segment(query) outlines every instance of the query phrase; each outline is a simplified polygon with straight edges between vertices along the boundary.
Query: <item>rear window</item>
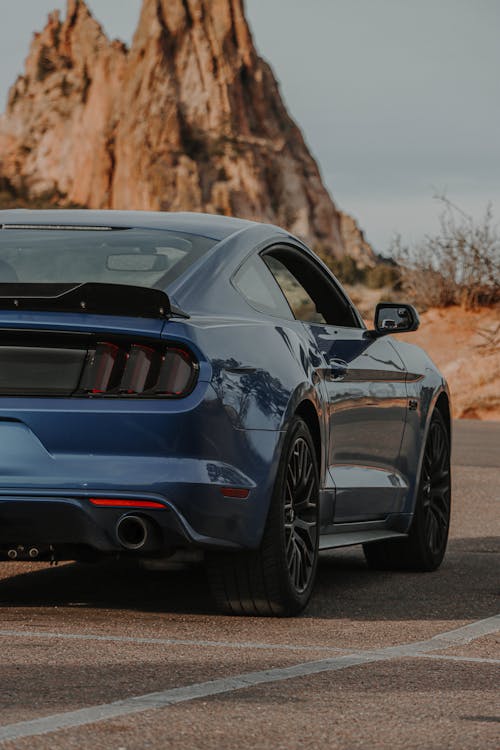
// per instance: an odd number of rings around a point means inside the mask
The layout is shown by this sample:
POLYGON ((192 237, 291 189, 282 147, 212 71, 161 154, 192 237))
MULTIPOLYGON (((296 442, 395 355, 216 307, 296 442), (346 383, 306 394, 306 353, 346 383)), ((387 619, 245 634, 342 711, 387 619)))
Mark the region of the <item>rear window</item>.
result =
POLYGON ((0 232, 0 283, 11 283, 92 282, 126 284, 164 289, 216 244, 217 240, 184 233, 165 230, 86 228, 4 228, 0 232))

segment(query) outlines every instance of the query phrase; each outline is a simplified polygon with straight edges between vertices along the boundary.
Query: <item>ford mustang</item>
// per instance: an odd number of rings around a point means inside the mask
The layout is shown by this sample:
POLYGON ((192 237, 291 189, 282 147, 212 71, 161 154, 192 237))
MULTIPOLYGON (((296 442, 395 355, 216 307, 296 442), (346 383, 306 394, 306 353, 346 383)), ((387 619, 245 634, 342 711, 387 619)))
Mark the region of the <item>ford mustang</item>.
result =
POLYGON ((450 515, 450 403, 447 383, 424 351, 390 335, 418 328, 418 316, 411 304, 378 303, 373 328, 368 328, 339 282, 307 246, 279 227, 233 218, 199 214, 68 210, 0 211, 0 557, 5 560, 88 560, 106 557, 164 558, 188 550, 203 554, 214 598, 221 611, 234 614, 287 616, 299 613, 311 598, 320 550, 362 543, 369 567, 429 571, 439 567, 446 549, 450 515))

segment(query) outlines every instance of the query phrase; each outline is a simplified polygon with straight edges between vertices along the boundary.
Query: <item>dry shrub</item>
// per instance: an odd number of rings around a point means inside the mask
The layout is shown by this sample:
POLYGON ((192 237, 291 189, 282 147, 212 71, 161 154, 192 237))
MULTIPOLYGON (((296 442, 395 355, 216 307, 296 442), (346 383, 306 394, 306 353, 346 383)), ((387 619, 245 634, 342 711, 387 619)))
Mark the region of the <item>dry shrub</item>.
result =
POLYGON ((443 204, 443 210, 439 218, 440 229, 435 236, 426 236, 423 241, 414 247, 404 245, 399 235, 392 244, 392 252, 400 266, 400 281, 402 291, 422 308, 456 305, 471 309, 484 305, 492 305, 500 302, 500 237, 494 224, 491 206, 487 207, 483 218, 477 222, 445 197, 441 196, 437 199, 443 204))
POLYGON ((354 259, 346 254, 340 259, 336 259, 326 252, 316 249, 316 252, 343 285, 361 285, 373 289, 393 288, 396 284, 399 276, 399 272, 397 267, 392 260, 386 259, 380 256, 376 265, 372 267, 359 267, 354 259))

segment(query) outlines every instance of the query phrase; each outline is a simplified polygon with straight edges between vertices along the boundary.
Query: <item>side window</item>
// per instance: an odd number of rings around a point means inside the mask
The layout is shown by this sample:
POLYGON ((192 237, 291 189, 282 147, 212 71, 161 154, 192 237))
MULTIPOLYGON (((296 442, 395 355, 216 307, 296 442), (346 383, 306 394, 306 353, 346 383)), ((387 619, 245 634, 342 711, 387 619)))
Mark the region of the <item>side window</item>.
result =
POLYGON ((293 316, 289 306, 280 288, 260 256, 256 255, 250 258, 238 271, 233 279, 233 283, 241 293, 253 307, 260 311, 273 316, 293 320, 293 316))
POLYGON ((305 322, 361 328, 358 318, 348 300, 323 270, 304 254, 297 249, 283 246, 274 248, 263 255, 263 259, 280 287, 297 319, 305 322))
POLYGON ((318 311, 315 303, 306 290, 286 266, 279 260, 271 255, 265 256, 266 263, 284 294, 293 313, 296 319, 309 322, 327 323, 322 313, 318 311))

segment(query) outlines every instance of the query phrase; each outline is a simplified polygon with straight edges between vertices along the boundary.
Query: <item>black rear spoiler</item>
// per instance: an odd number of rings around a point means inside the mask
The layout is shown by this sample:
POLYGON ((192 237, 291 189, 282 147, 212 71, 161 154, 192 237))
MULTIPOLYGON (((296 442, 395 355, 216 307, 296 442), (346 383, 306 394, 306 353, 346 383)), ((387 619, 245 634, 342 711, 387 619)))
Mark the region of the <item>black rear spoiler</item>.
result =
POLYGON ((0 283, 0 309, 10 309, 28 311, 46 311, 77 312, 158 318, 169 318, 173 312, 168 295, 160 289, 120 284, 87 282, 83 283, 0 283))

